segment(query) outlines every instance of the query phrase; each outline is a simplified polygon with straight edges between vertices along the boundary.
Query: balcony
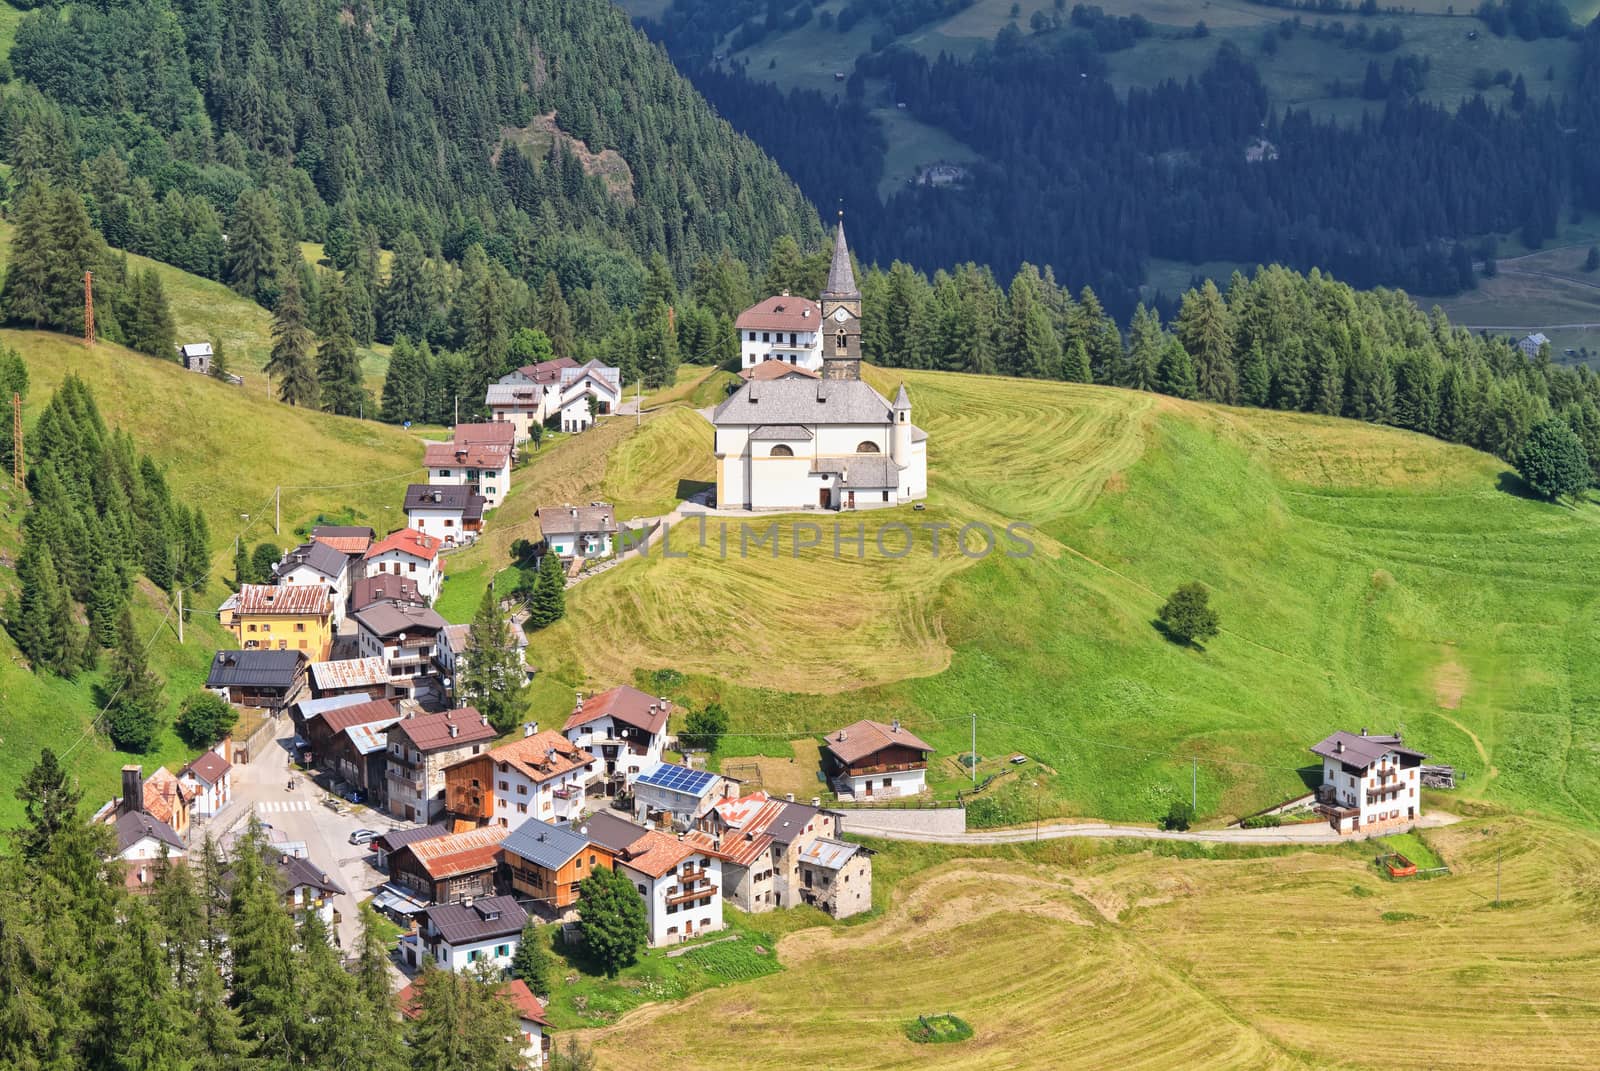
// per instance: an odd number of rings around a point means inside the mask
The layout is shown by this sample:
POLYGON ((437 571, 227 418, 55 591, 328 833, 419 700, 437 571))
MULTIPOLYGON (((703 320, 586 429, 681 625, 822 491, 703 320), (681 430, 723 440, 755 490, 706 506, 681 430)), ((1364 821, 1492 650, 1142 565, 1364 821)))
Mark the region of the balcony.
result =
POLYGON ((583 794, 581 786, 573 785, 568 784, 554 790, 552 794, 555 799, 566 801, 578 798, 582 798, 583 794))
POLYGON ((707 878, 707 872, 704 868, 683 871, 680 876, 682 883, 686 886, 691 886, 698 882, 707 878))
POLYGON ((889 763, 866 766, 857 765, 848 767, 848 775, 857 776, 914 771, 922 771, 926 769, 926 762, 915 762, 913 763, 889 763))
POLYGON ((1319 786, 1316 792, 1316 798, 1317 810, 1326 816, 1340 818, 1352 817, 1359 814, 1358 808, 1351 803, 1343 803, 1339 800, 1336 787, 1329 785, 1319 786))
POLYGON ((716 893, 716 888, 709 885, 703 885, 674 895, 669 888, 669 894, 666 899, 666 904, 670 906, 679 905, 710 897, 716 893))

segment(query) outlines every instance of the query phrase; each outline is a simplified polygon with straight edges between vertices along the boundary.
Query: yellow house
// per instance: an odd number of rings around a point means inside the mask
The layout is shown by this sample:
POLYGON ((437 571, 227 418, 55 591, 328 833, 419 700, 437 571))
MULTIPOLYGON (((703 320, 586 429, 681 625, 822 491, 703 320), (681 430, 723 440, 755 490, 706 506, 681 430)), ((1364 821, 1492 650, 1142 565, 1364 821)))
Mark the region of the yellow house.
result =
POLYGON ((313 584, 293 584, 280 586, 247 584, 241 587, 232 610, 230 625, 238 638, 242 649, 295 650, 305 652, 310 661, 324 661, 329 657, 333 635, 332 623, 333 597, 329 586, 313 584))

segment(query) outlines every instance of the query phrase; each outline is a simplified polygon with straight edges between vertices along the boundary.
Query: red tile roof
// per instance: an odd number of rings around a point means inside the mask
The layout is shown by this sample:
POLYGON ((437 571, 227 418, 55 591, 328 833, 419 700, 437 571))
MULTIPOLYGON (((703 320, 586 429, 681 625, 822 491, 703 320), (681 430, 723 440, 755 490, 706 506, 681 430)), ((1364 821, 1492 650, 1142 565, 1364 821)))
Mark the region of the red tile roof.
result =
POLYGON ((399 718, 400 714, 395 702, 386 700, 372 700, 341 707, 327 711, 320 716, 329 733, 338 733, 352 726, 399 718))
POLYGON ((409 527, 397 530, 371 546, 365 553, 365 559, 373 559, 388 551, 395 550, 410 554, 424 560, 431 561, 436 558, 442 546, 442 541, 437 537, 427 535, 409 527))
POLYGON ((829 733, 824 746, 842 762, 850 764, 891 746, 899 746, 931 753, 934 748, 902 727, 864 719, 842 729, 829 733))
POLYGON ((773 330, 803 332, 813 332, 818 330, 821 323, 821 311, 818 304, 807 299, 791 295, 781 295, 768 298, 749 308, 738 316, 735 326, 741 330, 773 330))
POLYGON ((740 867, 748 867, 765 856, 775 839, 769 834, 749 832, 731 832, 720 837, 696 830, 685 834, 683 843, 703 853, 715 856, 740 867))
POLYGON ((406 719, 394 727, 390 732, 403 732, 419 751, 428 751, 495 739, 498 734, 477 709, 472 707, 463 707, 444 712, 432 713, 406 719), (451 726, 455 727, 456 735, 451 737, 451 726))
POLYGON ((425 448, 424 466, 430 468, 465 466, 498 470, 506 465, 510 453, 494 445, 479 442, 453 443, 428 443, 425 448))
POLYGON ((648 831, 630 846, 627 860, 619 860, 619 864, 653 878, 659 878, 678 865, 681 861, 699 850, 683 841, 656 831, 648 831))
POLYGON ((193 798, 194 790, 182 784, 165 766, 159 768, 146 779, 143 786, 143 808, 145 812, 170 825, 176 825, 177 805, 179 801, 188 802, 193 798))
POLYGON ((415 842, 400 848, 400 852, 410 852, 432 879, 439 880, 496 867, 500 843, 510 832, 509 828, 498 826, 486 826, 461 833, 415 842))
POLYGON ((559 733, 547 730, 492 749, 488 755, 498 764, 504 763, 514 767, 537 785, 594 763, 594 755, 575 747, 559 733))
POLYGON ((306 616, 332 613, 332 601, 329 587, 319 584, 295 584, 281 585, 247 584, 241 586, 237 599, 236 613, 242 615, 267 615, 306 616))
POLYGON ((674 708, 670 701, 664 703, 657 698, 629 686, 619 686, 593 696, 581 702, 564 725, 564 730, 570 730, 606 716, 654 735, 663 731, 674 708))

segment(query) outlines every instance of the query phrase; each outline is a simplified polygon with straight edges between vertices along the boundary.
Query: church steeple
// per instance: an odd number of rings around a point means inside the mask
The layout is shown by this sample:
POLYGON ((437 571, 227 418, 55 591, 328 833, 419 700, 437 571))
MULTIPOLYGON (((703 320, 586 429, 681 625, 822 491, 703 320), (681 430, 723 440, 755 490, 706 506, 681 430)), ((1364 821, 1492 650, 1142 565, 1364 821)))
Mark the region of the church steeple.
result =
POLYGON ((819 298, 823 320, 823 361, 822 378, 829 380, 858 380, 860 376, 862 299, 856 283, 845 236, 841 209, 835 233, 834 245, 827 283, 819 298))

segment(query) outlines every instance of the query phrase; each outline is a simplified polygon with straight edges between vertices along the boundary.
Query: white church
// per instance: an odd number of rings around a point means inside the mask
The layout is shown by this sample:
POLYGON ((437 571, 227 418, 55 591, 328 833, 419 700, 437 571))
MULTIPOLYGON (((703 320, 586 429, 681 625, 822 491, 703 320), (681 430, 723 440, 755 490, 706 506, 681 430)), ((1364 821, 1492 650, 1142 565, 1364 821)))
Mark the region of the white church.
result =
POLYGON ((753 377, 716 409, 712 418, 717 469, 717 504, 724 508, 759 510, 850 510, 888 507, 927 497, 926 433, 912 423, 910 398, 903 384, 892 403, 861 380, 861 296, 855 282, 841 218, 837 227, 828 280, 819 305, 822 328, 820 379, 800 372, 775 378, 753 377))

